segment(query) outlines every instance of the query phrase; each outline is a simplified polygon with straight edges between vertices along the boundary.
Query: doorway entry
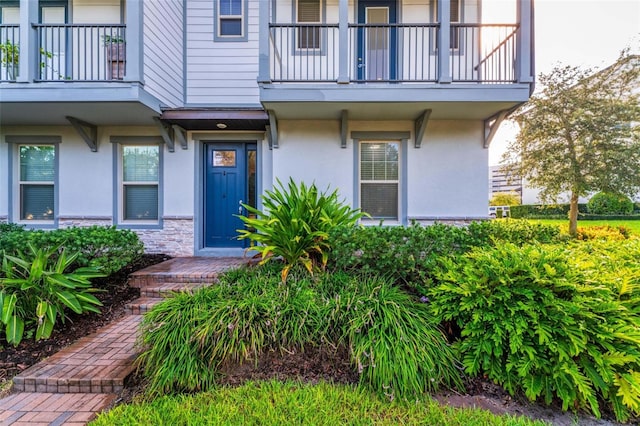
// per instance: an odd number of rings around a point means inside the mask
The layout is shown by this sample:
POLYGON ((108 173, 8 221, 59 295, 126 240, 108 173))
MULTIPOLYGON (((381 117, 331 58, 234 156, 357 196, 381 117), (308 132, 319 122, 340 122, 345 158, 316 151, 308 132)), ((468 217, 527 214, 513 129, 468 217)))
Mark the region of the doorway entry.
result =
POLYGON ((205 143, 204 168, 204 213, 204 248, 222 248, 245 247, 249 244, 247 240, 237 240, 238 229, 242 229, 244 224, 236 215, 246 215, 247 211, 242 207, 242 203, 255 207, 257 198, 256 191, 256 176, 257 154, 255 142, 213 142, 205 143))
POLYGON ((397 79, 397 54, 396 50, 397 40, 397 29, 391 25, 397 23, 396 0, 363 0, 358 2, 358 24, 367 24, 358 29, 358 61, 356 65, 358 70, 358 81, 388 81, 397 79))

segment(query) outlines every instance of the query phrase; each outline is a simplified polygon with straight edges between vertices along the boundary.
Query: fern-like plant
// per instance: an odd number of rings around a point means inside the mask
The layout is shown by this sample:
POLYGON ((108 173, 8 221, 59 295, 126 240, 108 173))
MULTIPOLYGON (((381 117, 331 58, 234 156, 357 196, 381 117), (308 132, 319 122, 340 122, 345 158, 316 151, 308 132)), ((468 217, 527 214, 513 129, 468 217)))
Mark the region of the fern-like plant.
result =
POLYGON ((303 183, 297 184, 291 178, 286 188, 278 179, 275 189, 266 192, 262 197, 264 212, 243 203, 249 216, 239 216, 247 228, 238 230, 240 239, 251 239, 251 249, 261 253, 263 263, 274 257, 281 257, 285 264, 282 273, 282 280, 285 281, 291 268, 298 264, 302 265, 311 273, 318 268, 324 269, 328 260, 329 240, 329 231, 336 226, 354 226, 365 214, 357 209, 353 209, 339 200, 337 190, 330 192, 320 192, 314 184, 308 186, 303 183))
POLYGON ((4 324, 7 342, 16 346, 20 343, 26 330, 35 332, 36 340, 49 338, 58 317, 65 318, 64 310, 68 308, 77 313, 92 312, 99 313, 97 306, 102 306, 101 302, 90 293, 97 291, 91 287, 90 279, 105 276, 97 269, 92 267, 78 268, 71 273, 70 269, 78 256, 78 252, 68 257, 65 251, 58 246, 46 249, 36 248, 28 242, 28 252, 13 256, 4 254, 0 282, 0 322, 4 324))

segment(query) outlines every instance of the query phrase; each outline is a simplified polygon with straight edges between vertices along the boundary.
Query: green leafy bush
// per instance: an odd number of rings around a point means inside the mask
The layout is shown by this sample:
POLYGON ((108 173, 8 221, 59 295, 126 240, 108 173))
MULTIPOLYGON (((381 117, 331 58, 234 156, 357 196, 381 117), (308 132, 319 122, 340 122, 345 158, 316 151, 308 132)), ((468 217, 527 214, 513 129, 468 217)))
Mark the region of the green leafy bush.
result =
POLYGON ((439 224, 428 226, 416 224, 406 227, 399 226, 393 227, 374 226, 361 228, 351 227, 335 228, 330 234, 331 245, 330 264, 334 269, 352 271, 389 277, 393 280, 411 286, 424 294, 425 287, 429 287, 433 277, 433 270, 440 256, 466 252, 473 247, 499 244, 504 241, 520 245, 535 241, 547 243, 561 239, 559 227, 514 220, 474 222, 467 227, 461 227, 439 224))
POLYGON ((107 275, 115 272, 138 259, 143 253, 144 247, 136 233, 130 230, 121 230, 111 227, 92 226, 88 227, 74 227, 47 231, 43 230, 28 230, 11 224, 5 225, 6 229, 0 228, 0 253, 15 255, 24 247, 26 243, 30 243, 36 247, 46 248, 60 246, 66 248, 67 252, 76 253, 75 266, 80 267, 98 267, 107 275))
POLYGON ((599 192, 591 197, 587 204, 589 213, 600 215, 622 215, 631 214, 634 209, 634 203, 626 195, 603 192, 599 192))
POLYGON ((78 254, 67 255, 65 250, 60 250, 59 246, 48 249, 36 248, 28 242, 28 251, 17 256, 4 255, 2 266, 3 278, 0 278, 0 320, 5 326, 5 337, 7 342, 17 346, 22 339, 25 331, 30 335, 34 330, 36 340, 49 338, 52 332, 58 317, 65 318, 64 310, 67 308, 79 314, 87 312, 100 312, 98 308, 101 304, 91 293, 96 291, 91 286, 90 279, 104 276, 96 268, 88 267, 76 269, 69 273, 70 266, 74 264, 78 254))
POLYGON ((326 265, 329 247, 328 234, 331 229, 337 226, 354 226, 364 214, 340 202, 337 190, 331 193, 319 192, 315 185, 307 186, 303 183, 297 184, 290 178, 287 188, 279 180, 273 191, 266 191, 262 197, 264 212, 243 204, 251 216, 239 216, 248 228, 239 230, 239 239, 249 238, 252 244, 251 249, 256 250, 262 255, 262 264, 273 257, 281 257, 285 263, 282 273, 282 280, 285 281, 290 268, 300 263, 311 273, 318 267, 322 268, 326 265))
POLYGON ((443 386, 460 386, 460 381, 453 355, 442 334, 429 316, 425 305, 416 302, 387 281, 373 278, 362 279, 342 273, 317 275, 313 281, 300 270, 294 269, 287 285, 282 285, 279 268, 260 268, 236 270, 225 274, 217 285, 199 290, 192 295, 180 294, 154 307, 143 319, 141 343, 146 348, 137 361, 150 381, 148 391, 153 394, 209 389, 213 386, 220 366, 229 362, 254 362, 266 350, 284 351, 312 345, 344 346, 351 348, 351 360, 361 373, 361 383, 380 393, 401 397, 413 396, 443 386))
POLYGON ((444 321, 454 321, 461 328, 461 339, 456 345, 466 372, 471 375, 485 375, 502 385, 510 392, 523 391, 530 400, 544 400, 548 405, 555 397, 561 400, 563 409, 588 408, 599 417, 603 402, 609 405, 621 421, 640 413, 640 332, 638 287, 640 283, 638 269, 623 286, 601 280, 596 274, 585 273, 584 256, 574 256, 564 247, 525 246, 521 247, 506 243, 493 248, 477 249, 455 259, 444 259, 437 274, 439 283, 430 293, 432 313, 444 321))
MULTIPOLYGON (((522 205, 510 207, 511 218, 517 219, 524 218, 534 218, 538 219, 543 218, 552 218, 567 219, 570 206, 567 204, 558 204, 556 205, 522 205)), ((587 211, 587 204, 579 204, 578 207, 579 212, 583 213, 587 211)))

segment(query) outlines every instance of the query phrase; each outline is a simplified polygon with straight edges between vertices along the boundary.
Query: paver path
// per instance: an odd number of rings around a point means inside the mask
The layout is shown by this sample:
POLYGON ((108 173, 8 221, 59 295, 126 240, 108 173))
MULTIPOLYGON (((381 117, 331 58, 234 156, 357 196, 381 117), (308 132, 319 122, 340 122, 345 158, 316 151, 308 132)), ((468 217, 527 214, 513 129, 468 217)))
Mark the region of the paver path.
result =
POLYGON ((13 394, 0 400, 0 425, 84 425, 112 403, 123 388, 125 379, 131 374, 136 353, 135 343, 143 313, 173 291, 187 291, 213 283, 221 272, 247 263, 246 258, 176 258, 131 274, 128 284, 141 289, 141 297, 128 305, 127 310, 129 314, 100 329, 95 333, 82 338, 52 356, 29 368, 14 378, 13 394))

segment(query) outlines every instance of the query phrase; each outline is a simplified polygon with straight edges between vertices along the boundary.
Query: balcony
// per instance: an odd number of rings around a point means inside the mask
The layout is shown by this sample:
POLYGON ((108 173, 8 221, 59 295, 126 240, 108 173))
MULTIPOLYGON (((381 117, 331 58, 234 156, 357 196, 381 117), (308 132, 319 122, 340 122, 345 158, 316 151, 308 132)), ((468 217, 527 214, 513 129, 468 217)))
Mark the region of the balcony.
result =
POLYGON ((100 0, 74 0, 64 4, 19 0, 11 15, 15 22, 0 26, 0 125, 69 125, 69 117, 94 125, 156 125, 154 118, 160 115, 162 105, 175 107, 182 102, 183 16, 174 12, 182 7, 181 0, 151 1, 104 2, 100 0), (42 12, 41 8, 48 8, 48 15, 42 12), (156 45, 162 48, 143 48, 156 45))
POLYGON ((104 25, 72 24, 59 24, 53 25, 35 24, 37 44, 35 55, 39 57, 40 63, 36 75, 35 82, 63 81, 68 82, 91 82, 123 80, 126 70, 126 26, 122 24, 104 25))
POLYGON ((484 7, 494 7, 481 1, 473 4, 456 0, 417 0, 396 2, 384 0, 339 0, 314 15, 326 21, 321 23, 299 23, 283 1, 261 3, 259 76, 261 103, 279 118, 302 119, 306 118, 329 119, 340 118, 346 110, 350 119, 404 119, 418 117, 428 109, 433 119, 486 119, 515 107, 528 99, 533 89, 533 0, 512 0, 509 18, 489 21, 491 14, 484 15, 484 7))
MULTIPOLYGON (((438 24, 349 24, 347 56, 349 82, 362 83, 436 83, 440 79, 438 59, 438 24)), ((335 24, 312 25, 308 24, 270 24, 270 82, 275 83, 337 83, 339 79, 339 66, 341 50, 339 43, 339 26, 335 24)), ((449 73, 452 82, 487 84, 516 83, 516 48, 519 25, 514 24, 452 24, 450 28, 449 73)))

